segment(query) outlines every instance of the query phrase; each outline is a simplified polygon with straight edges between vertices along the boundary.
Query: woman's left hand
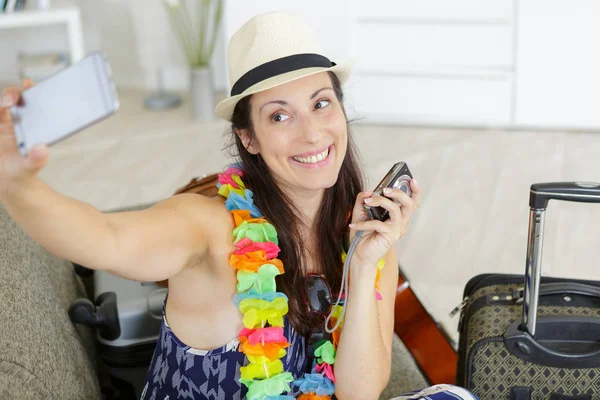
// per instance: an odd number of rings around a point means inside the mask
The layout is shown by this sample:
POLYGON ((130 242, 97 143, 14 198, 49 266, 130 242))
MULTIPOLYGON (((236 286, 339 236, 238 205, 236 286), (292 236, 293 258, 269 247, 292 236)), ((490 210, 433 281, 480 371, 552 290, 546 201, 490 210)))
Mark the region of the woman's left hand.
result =
POLYGON ((350 244, 358 231, 362 230, 364 233, 355 250, 352 261, 353 265, 376 265, 378 261, 386 255, 389 250, 407 231, 410 218, 415 209, 419 206, 422 192, 414 179, 410 181, 411 197, 399 189, 391 189, 390 193, 384 192, 384 196, 372 197, 372 191, 358 193, 352 216, 350 238, 350 244), (366 204, 373 207, 380 206, 389 212, 389 219, 384 222, 375 219, 369 220, 368 215, 364 207, 366 204), (396 199, 401 205, 389 199, 396 199))

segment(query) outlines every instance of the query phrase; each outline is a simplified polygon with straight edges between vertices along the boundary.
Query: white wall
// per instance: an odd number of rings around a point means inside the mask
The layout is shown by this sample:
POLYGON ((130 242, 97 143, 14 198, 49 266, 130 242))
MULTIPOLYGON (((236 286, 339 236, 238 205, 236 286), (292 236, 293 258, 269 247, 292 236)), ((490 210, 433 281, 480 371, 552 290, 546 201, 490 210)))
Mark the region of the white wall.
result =
MULTIPOLYGON (((76 5, 81 9, 85 51, 103 50, 110 61, 116 83, 121 86, 153 88, 156 83, 156 67, 164 67, 166 88, 184 90, 188 88, 189 76, 188 69, 183 55, 167 21, 166 15, 160 0, 53 0, 53 7, 60 7, 76 5)), ((19 51, 30 52, 57 51, 66 50, 67 44, 63 26, 49 26, 36 29, 17 29, 0 31, 0 82, 14 81, 18 80, 17 55, 19 51)), ((212 62, 216 89, 225 89, 225 48, 221 35, 217 42, 212 62)), ((34 8, 35 1, 26 2, 28 8, 34 8)))

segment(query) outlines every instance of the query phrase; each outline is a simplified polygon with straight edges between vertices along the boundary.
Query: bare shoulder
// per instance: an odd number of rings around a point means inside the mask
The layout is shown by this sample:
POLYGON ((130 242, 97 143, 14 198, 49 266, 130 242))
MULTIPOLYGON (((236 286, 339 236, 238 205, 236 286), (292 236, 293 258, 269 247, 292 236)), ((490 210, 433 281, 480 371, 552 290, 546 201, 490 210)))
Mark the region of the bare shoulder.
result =
MULTIPOLYGON (((224 204, 223 200, 219 197, 213 198, 198 194, 192 193, 181 193, 164 200, 156 205, 168 208, 176 208, 188 217, 197 222, 202 224, 207 223, 213 224, 220 219, 229 219, 231 218, 224 204)), ((204 225, 202 227, 208 227, 204 225)))
POLYGON ((206 246, 210 246, 211 239, 218 235, 219 237, 224 230, 231 231, 232 218, 224 203, 224 199, 220 197, 208 197, 200 194, 190 193, 182 193, 173 196, 158 203, 153 206, 159 208, 168 209, 176 212, 187 221, 188 229, 191 229, 194 234, 201 235, 206 246))

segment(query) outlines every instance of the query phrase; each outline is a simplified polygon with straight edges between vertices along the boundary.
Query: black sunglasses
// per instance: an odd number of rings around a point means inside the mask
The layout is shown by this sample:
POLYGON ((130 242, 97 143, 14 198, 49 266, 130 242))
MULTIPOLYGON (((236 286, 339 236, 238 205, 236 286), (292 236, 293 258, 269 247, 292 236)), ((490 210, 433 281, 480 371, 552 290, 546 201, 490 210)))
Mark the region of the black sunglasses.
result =
POLYGON ((323 276, 318 274, 310 274, 304 277, 305 282, 304 301, 308 313, 326 317, 330 313, 332 304, 332 293, 329 285, 323 276))
MULTIPOLYGON (((304 297, 304 302, 309 314, 318 316, 324 323, 328 315, 331 311, 332 303, 332 293, 329 285, 323 276, 318 274, 310 274, 304 277, 305 286, 304 297)), ((308 370, 312 369, 313 360, 315 359, 314 354, 315 349, 319 347, 324 342, 328 340, 332 340, 332 335, 326 332, 324 325, 310 331, 307 340, 307 357, 308 361, 307 366, 308 370)))

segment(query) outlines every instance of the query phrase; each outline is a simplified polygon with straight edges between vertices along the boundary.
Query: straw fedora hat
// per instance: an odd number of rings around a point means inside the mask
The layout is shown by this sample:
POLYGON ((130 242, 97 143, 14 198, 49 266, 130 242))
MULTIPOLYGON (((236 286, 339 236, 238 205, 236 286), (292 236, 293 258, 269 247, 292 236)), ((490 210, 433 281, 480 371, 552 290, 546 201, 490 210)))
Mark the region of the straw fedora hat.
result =
POLYGON ((354 64, 354 59, 338 65, 325 57, 320 43, 314 31, 299 17, 281 12, 274 12, 255 16, 243 25, 231 38, 228 50, 229 77, 232 85, 229 97, 217 104, 215 112, 217 116, 230 121, 237 102, 242 98, 306 76, 325 71, 333 71, 342 84, 347 80, 354 64))

